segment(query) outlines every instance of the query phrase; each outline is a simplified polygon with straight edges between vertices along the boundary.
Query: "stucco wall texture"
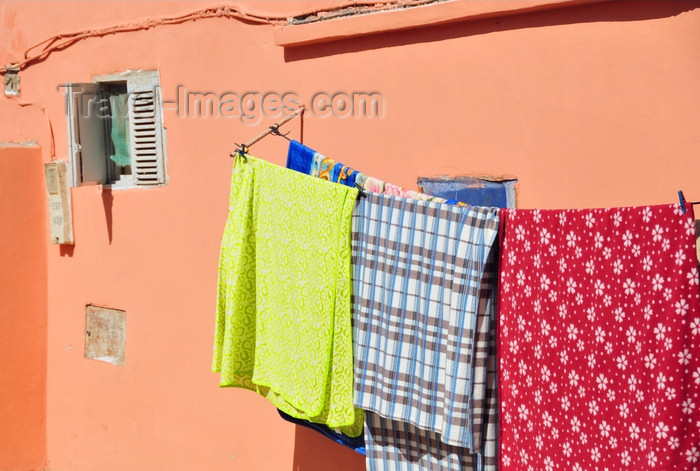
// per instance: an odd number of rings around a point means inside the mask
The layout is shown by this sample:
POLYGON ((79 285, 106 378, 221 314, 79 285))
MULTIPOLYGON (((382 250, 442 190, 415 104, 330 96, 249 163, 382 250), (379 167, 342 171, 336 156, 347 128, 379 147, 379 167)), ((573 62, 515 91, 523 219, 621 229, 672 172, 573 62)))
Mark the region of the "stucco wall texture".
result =
MULTIPOLYGON (((0 437, 25 419, 40 424, 10 445, 0 439, 0 470, 96 471, 153 470, 356 471, 364 468, 363 457, 282 420, 269 402, 249 391, 219 388, 217 375, 210 372, 219 244, 226 217, 232 161, 230 152, 280 118, 266 115, 251 123, 235 117, 191 116, 172 105, 164 106, 169 184, 159 188, 104 191, 99 185, 72 189, 75 246, 49 245, 42 161, 68 159, 65 105, 59 84, 91 81, 93 76, 139 69, 159 69, 163 99, 175 103, 180 92, 295 94, 307 106, 316 93, 377 92, 385 104, 383 117, 320 117, 309 111, 281 129, 332 158, 399 185, 414 188, 419 175, 507 175, 517 178, 519 208, 605 207, 674 202, 680 188, 691 201, 700 199, 698 144, 700 137, 700 1, 622 1, 590 3, 357 37, 295 48, 276 46, 273 26, 216 18, 83 39, 22 70, 20 97, 0 97, 0 142, 36 141, 40 147, 21 158, 0 153, 2 181, 12 183, 0 202, 3 216, 31 199, 32 222, 22 234, 3 230, 3 246, 32 241, 21 257, 0 264, 0 281, 12 280, 19 266, 31 266, 30 281, 16 282, 2 303, 3 326, 7 315, 23 336, 42 342, 16 360, 24 345, 19 338, 1 346, 0 375, 14 377, 0 398, 25 396, 29 403, 0 421, 0 437), (123 367, 83 358, 86 304, 127 311, 126 363, 123 367), (6 310, 31 298, 34 304, 20 312, 6 310), (24 393, 34 378, 40 389, 24 393), (41 370, 17 369, 17 361, 41 370)), ((58 1, 0 2, 0 64, 19 61, 28 47, 55 34, 186 13, 205 6, 197 1, 58 1)), ((238 4, 248 10, 289 16, 312 8, 312 2, 247 2, 238 4)), ((252 155, 284 165, 287 141, 271 135, 251 148, 252 155)))

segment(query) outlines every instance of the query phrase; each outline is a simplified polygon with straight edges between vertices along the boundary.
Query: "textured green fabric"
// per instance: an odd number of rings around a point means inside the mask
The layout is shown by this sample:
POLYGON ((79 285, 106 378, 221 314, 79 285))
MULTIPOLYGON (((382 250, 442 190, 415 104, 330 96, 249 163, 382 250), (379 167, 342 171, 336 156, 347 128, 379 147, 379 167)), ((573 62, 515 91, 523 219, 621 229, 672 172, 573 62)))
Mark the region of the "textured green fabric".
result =
POLYGON ((223 235, 219 268, 218 301, 212 370, 220 373, 220 385, 241 387, 257 391, 289 415, 339 428, 351 437, 362 433, 362 411, 353 407, 353 356, 351 317, 351 218, 357 190, 311 177, 248 156, 246 160, 237 156, 232 180, 229 217, 223 235))
POLYGON ((111 114, 111 138, 115 152, 109 158, 121 167, 130 165, 130 151, 128 117, 128 113, 126 104, 127 96, 126 94, 109 95, 111 114))

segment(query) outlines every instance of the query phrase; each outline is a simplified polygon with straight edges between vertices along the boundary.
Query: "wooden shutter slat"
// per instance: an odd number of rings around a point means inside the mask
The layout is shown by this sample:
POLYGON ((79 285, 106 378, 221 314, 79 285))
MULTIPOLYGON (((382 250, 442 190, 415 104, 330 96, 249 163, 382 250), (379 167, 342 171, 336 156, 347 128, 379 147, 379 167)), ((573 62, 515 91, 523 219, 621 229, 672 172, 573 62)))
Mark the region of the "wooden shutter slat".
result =
POLYGON ((132 161, 132 169, 137 185, 156 185, 164 182, 163 160, 163 151, 162 144, 160 110, 157 93, 153 83, 149 86, 135 86, 130 96, 129 107, 132 161))

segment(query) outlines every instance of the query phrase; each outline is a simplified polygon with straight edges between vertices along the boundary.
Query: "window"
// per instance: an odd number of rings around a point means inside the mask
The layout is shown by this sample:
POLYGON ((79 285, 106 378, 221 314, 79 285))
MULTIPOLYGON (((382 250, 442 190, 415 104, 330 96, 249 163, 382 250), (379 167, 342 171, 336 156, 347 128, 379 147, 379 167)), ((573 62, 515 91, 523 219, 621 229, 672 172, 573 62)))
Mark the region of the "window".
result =
POLYGON ((507 208, 514 208, 516 204, 516 186, 517 180, 508 178, 492 178, 460 176, 461 177, 419 177, 418 186, 425 193, 440 197, 459 201, 476 206, 481 206, 507 208))
POLYGON ((164 132, 162 126, 162 111, 158 71, 130 71, 120 74, 95 78, 95 83, 71 83, 66 86, 67 102, 69 154, 71 163, 73 186, 94 183, 111 185, 115 187, 147 187, 166 184, 164 132))

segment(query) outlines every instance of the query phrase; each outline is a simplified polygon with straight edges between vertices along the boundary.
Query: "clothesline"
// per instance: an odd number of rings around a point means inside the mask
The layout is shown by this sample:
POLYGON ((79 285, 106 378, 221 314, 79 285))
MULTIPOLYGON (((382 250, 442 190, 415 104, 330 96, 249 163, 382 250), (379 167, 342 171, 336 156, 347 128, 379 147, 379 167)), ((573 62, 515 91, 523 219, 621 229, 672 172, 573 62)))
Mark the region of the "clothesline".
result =
MULTIPOLYGON (((279 127, 280 127, 296 117, 303 114, 305 110, 305 105, 302 105, 291 113, 279 121, 269 126, 269 127, 246 143, 242 144, 237 144, 237 149, 230 154, 232 158, 239 154, 245 158, 245 154, 249 152, 250 147, 264 138, 271 134, 277 135, 286 139, 290 140, 286 135, 279 132, 279 127)), ((680 207, 684 215, 685 213, 685 205, 686 201, 682 191, 679 190, 678 192, 680 207)), ((355 184, 357 185, 350 185, 357 188, 362 196, 366 195, 363 186, 355 184)), ((700 205, 700 201, 695 201, 693 202, 689 202, 692 206, 700 205)))
MULTIPOLYGON (((232 182, 231 209, 222 244, 213 371, 220 372, 220 384, 255 390, 292 419, 366 455, 366 469, 521 471, 525 465, 533 469, 599 469, 618 462, 635 470, 647 465, 688 470, 700 457, 697 425, 700 415, 689 387, 700 384, 700 353, 695 339, 700 335, 700 312, 693 216, 681 191, 678 204, 606 209, 544 211, 451 206, 409 198, 385 182, 367 186, 369 177, 292 140, 285 169, 239 152, 232 182), (333 319, 333 332, 303 306, 333 300, 322 319, 333 319), (328 272, 339 274, 335 290, 325 284, 328 272), (368 196, 356 201, 359 176, 368 196), (278 350, 297 361, 279 363, 278 350), (247 278, 232 276, 232 261, 247 278), (364 447, 356 447, 361 433, 364 414, 364 447), (250 345, 253 350, 229 349, 229 345, 250 345), (289 240, 298 241, 297 251, 289 253, 289 240), (317 179, 300 178, 298 172, 317 179), (292 314, 296 322, 284 322, 292 314)), ((279 130, 275 124, 252 142, 279 130)))

